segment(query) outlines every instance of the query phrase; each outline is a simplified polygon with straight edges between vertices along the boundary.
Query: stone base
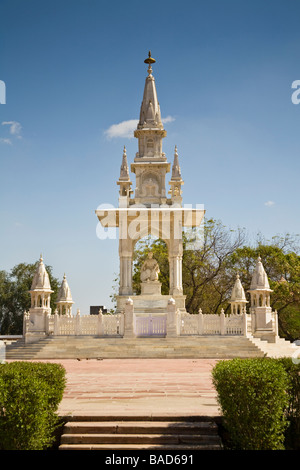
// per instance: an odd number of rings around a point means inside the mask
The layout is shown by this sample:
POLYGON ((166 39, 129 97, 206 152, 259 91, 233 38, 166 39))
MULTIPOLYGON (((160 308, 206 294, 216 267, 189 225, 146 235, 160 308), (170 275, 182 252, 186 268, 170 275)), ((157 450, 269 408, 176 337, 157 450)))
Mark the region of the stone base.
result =
POLYGON ((263 341, 267 341, 269 343, 275 343, 278 337, 274 331, 274 330, 266 328, 258 328, 253 335, 253 337, 258 338, 263 341))
POLYGON ((116 313, 120 313, 125 310, 125 305, 129 296, 132 299, 134 308, 134 313, 138 315, 143 314, 147 315, 152 314, 166 314, 167 310, 168 302, 171 297, 174 298, 176 306, 182 312, 186 312, 185 306, 185 302, 186 296, 182 295, 168 295, 143 294, 139 295, 121 295, 117 296, 117 306, 116 313))
POLYGON ((141 283, 141 295, 161 295, 161 283, 158 281, 147 281, 141 283))
POLYGON ((25 342, 26 344, 38 342, 39 341, 46 338, 46 333, 42 331, 35 331, 33 332, 27 332, 24 337, 25 338, 25 342))

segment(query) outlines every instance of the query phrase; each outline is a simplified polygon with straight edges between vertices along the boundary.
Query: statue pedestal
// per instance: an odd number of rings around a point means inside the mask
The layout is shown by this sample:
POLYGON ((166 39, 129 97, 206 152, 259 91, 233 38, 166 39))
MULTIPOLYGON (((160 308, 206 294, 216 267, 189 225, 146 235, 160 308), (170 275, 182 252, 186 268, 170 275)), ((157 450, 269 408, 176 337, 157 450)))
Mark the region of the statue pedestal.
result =
POLYGON ((141 295, 161 295, 161 283, 158 281, 149 281, 151 280, 144 282, 141 283, 141 295))
MULTIPOLYGON (((168 302, 170 299, 171 295, 165 295, 157 294, 157 295, 153 294, 127 295, 121 295, 117 296, 117 304, 116 313, 120 313, 125 311, 126 302, 129 296, 133 300, 134 311, 135 315, 161 315, 167 313, 168 302)), ((186 296, 182 295, 172 295, 176 303, 176 307, 182 312, 186 312, 185 305, 185 300, 186 296)))

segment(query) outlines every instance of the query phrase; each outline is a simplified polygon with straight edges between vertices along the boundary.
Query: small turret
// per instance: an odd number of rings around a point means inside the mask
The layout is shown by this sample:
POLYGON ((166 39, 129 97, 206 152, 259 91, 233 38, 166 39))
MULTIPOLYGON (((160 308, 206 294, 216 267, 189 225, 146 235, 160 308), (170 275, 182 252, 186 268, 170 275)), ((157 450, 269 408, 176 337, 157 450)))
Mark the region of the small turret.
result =
POLYGON ((32 283, 30 292, 31 296, 31 308, 45 308, 50 309, 50 297, 52 292, 50 283, 49 276, 44 265, 42 255, 40 257, 39 264, 35 273, 32 283))
POLYGON ((120 186, 119 197, 119 206, 122 207, 127 207, 129 203, 129 199, 132 193, 131 187, 132 183, 130 179, 129 170, 127 159, 127 155, 125 146, 124 145, 122 160, 122 162, 120 170, 120 175, 119 179, 116 183, 120 186))
POLYGON ((70 316, 72 313, 72 306, 74 303, 72 299, 71 291, 68 284, 65 273, 63 279, 60 289, 58 293, 57 301, 56 303, 58 308, 59 314, 65 314, 70 316))
POLYGON ((246 313, 246 305, 248 302, 246 299, 245 292, 240 280, 239 275, 238 273, 236 276, 236 280, 233 288, 230 302, 231 306, 231 313, 233 314, 237 314, 246 313))
POLYGON ((173 202, 181 204, 182 200, 181 196, 182 192, 181 187, 184 183, 182 179, 181 173, 181 169, 179 163, 179 159, 178 155, 177 146, 175 146, 174 157, 174 159, 172 169, 172 174, 171 179, 169 183, 170 187, 169 193, 171 196, 173 202))
POLYGON ((249 292, 251 296, 251 309, 254 310, 259 307, 263 307, 269 309, 271 312, 270 301, 270 295, 271 291, 267 275, 261 261, 261 257, 258 257, 255 269, 253 273, 249 292))

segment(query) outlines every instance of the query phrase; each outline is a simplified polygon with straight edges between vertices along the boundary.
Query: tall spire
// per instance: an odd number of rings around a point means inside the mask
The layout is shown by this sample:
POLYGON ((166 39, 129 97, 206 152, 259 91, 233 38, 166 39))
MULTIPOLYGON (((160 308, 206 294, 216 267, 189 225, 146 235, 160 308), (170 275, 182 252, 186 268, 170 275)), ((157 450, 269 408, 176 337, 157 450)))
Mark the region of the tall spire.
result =
POLYGON ((146 77, 144 91, 143 99, 140 111, 140 117, 137 129, 150 128, 154 128, 163 129, 163 125, 161 119, 160 107, 158 101, 155 80, 152 74, 152 64, 156 62, 154 58, 151 57, 151 51, 149 51, 148 57, 144 62, 148 64, 148 76, 146 77))
POLYGON ((144 61, 148 66, 148 75, 146 78, 143 97, 140 112, 140 118, 136 129, 134 135, 138 140, 138 149, 134 161, 131 165, 131 171, 136 174, 135 203, 150 204, 166 204, 165 176, 170 170, 170 164, 162 150, 162 140, 167 134, 163 127, 154 78, 152 74, 152 64, 156 62, 149 51, 148 58, 144 61))

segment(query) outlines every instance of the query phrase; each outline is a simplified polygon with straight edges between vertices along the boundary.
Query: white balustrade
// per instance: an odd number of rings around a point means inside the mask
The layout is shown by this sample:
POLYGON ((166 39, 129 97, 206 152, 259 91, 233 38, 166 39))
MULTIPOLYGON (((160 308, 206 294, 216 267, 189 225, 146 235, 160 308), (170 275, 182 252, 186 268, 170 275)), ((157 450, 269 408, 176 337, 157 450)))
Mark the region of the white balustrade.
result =
POLYGON ((251 319, 249 315, 244 314, 240 315, 236 314, 225 315, 223 310, 220 315, 216 314, 203 314, 200 309, 199 314, 180 313, 179 317, 180 331, 180 335, 246 335, 249 327, 248 323, 251 319))
MULTIPOLYGON (((69 336, 73 335, 110 336, 122 336, 124 331, 124 314, 114 315, 102 315, 102 312, 97 315, 81 315, 78 311, 76 316, 60 315, 56 313, 50 316, 54 317, 53 322, 53 327, 48 330, 50 335, 52 330, 54 335, 65 335, 69 336)), ((51 319, 48 324, 51 325, 51 319)))
MULTIPOLYGON (((201 308, 198 314, 191 314, 177 310, 174 319, 175 330, 172 334, 185 336, 218 335, 242 335, 247 336, 251 335, 254 327, 252 315, 246 313, 225 315, 223 310, 220 315, 216 314, 203 314, 201 308)), ((124 336, 125 328, 125 316, 124 312, 119 314, 105 315, 100 311, 98 315, 80 315, 80 311, 77 311, 77 315, 61 315, 56 311, 54 315, 49 314, 46 318, 46 335, 59 335, 76 336, 78 335, 107 337, 118 336, 124 336)), ((137 316, 133 314, 133 319, 134 327, 133 336, 167 336, 168 321, 169 310, 167 314, 161 315, 137 316)), ((27 333, 29 322, 29 312, 24 312, 23 334, 27 333)), ((275 314, 272 319, 274 324, 276 323, 277 316, 275 314)), ((275 325, 275 329, 279 327, 275 325)))

